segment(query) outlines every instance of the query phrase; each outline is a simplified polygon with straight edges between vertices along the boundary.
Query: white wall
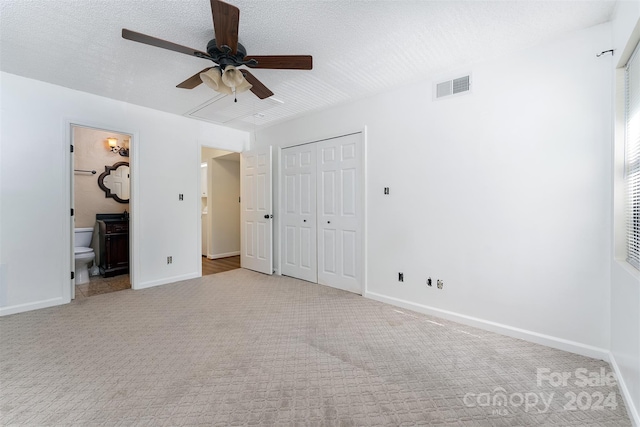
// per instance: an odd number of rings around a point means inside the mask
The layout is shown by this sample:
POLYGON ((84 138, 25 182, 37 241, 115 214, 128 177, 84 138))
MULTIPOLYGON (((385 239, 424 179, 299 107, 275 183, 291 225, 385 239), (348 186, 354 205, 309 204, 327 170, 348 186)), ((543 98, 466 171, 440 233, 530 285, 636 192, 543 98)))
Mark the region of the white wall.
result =
POLYGON ((367 296, 597 357, 607 357, 609 330, 610 237, 611 161, 611 58, 594 56, 611 45, 610 26, 605 24, 572 34, 515 55, 437 77, 458 77, 463 71, 472 71, 472 94, 432 101, 432 81, 425 81, 258 131, 256 147, 270 145, 285 146, 367 129, 367 296), (444 290, 424 285, 428 276, 445 281, 444 290), (404 283, 397 282, 397 272, 404 272, 404 283), (385 186, 390 187, 390 196, 382 195, 385 186))
POLYGON ((211 218, 211 233, 212 239, 208 257, 212 259, 231 256, 240 255, 240 205, 239 201, 240 191, 240 165, 238 161, 213 158, 209 162, 211 180, 209 184, 209 197, 211 198, 209 214, 211 218))
POLYGON ((3 72, 0 76, 1 199, 0 214, 0 313, 6 314, 68 302, 70 297, 69 277, 71 264, 69 207, 70 195, 69 147, 70 141, 69 122, 132 134, 132 189, 133 287, 141 288, 197 276, 199 272, 200 249, 199 230, 200 225, 199 162, 200 145, 207 145, 241 152, 248 143, 248 133, 225 128, 9 74, 3 72), (173 255, 173 264, 167 266, 165 258, 173 255), (178 193, 184 193, 184 202, 178 202, 178 193))
POLYGON ((624 209, 624 109, 624 74, 622 70, 634 48, 640 39, 640 1, 618 2, 612 25, 613 43, 611 47, 615 49, 616 54, 612 68, 619 67, 615 70, 616 80, 616 101, 614 179, 614 224, 613 233, 615 237, 611 275, 611 358, 620 380, 629 412, 635 420, 636 425, 640 425, 640 352, 640 272, 626 263, 626 249, 624 209))

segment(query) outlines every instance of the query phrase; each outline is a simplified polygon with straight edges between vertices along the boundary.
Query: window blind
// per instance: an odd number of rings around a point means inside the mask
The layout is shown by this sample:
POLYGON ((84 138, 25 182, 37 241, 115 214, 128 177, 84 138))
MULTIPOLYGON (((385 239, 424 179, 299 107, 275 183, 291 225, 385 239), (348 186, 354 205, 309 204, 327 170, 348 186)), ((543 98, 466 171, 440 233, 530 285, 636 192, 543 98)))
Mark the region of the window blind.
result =
POLYGON ((625 98, 626 128, 625 143, 626 147, 625 168, 625 177, 627 194, 626 207, 627 241, 627 261, 636 268, 640 270, 640 56, 638 45, 627 64, 625 72, 625 98))

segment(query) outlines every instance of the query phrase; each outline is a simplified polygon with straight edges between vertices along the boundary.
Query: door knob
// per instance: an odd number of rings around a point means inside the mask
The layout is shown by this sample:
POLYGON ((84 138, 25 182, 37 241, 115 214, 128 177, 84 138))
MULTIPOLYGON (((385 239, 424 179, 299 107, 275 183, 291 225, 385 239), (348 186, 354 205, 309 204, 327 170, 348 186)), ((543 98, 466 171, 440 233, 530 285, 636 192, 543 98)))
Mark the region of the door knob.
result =
POLYGON ((329 224, 332 222, 328 221, 326 222, 329 224))
POLYGON ((307 222, 306 218, 305 220, 304 218, 303 222, 307 222))
POLYGON ((265 214, 264 217, 266 219, 273 218, 273 215, 265 214))

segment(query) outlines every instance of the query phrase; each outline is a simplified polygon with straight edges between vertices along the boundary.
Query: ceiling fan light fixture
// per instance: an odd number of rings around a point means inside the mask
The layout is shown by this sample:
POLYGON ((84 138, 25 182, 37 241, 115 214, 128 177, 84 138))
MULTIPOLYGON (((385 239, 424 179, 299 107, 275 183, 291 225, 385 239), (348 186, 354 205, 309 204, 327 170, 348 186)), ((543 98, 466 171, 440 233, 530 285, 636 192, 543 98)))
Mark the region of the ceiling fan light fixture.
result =
POLYGON ((219 67, 214 67, 204 72, 200 73, 200 78, 207 86, 216 91, 220 91, 220 87, 224 86, 221 81, 221 71, 219 67))
POLYGON ((232 88, 240 86, 245 80, 241 72, 234 66, 227 66, 222 74, 222 82, 227 86, 232 88))
POLYGON ((241 93, 245 92, 253 87, 250 83, 243 78, 243 80, 241 84, 235 87, 236 93, 241 93))

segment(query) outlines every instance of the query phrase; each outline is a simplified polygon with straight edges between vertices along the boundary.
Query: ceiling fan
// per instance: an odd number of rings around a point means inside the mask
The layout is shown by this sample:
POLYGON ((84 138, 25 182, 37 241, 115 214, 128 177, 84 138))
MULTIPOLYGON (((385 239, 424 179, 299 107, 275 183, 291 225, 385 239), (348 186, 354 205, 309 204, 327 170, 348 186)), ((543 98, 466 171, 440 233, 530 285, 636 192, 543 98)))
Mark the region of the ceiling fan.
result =
POLYGON ((210 0, 215 37, 207 45, 206 53, 204 52, 123 28, 122 37, 126 39, 194 56, 212 61, 217 65, 205 69, 195 74, 176 86, 177 88, 192 89, 204 82, 208 86, 219 92, 229 94, 242 92, 250 89, 258 98, 263 99, 270 97, 274 93, 246 69, 240 69, 236 67, 245 66, 251 68, 305 70, 312 70, 312 55, 269 55, 263 56, 247 55, 245 47, 238 42, 239 8, 219 0, 210 0))

